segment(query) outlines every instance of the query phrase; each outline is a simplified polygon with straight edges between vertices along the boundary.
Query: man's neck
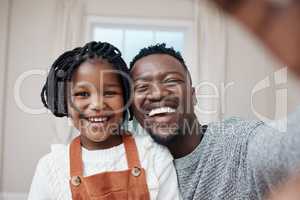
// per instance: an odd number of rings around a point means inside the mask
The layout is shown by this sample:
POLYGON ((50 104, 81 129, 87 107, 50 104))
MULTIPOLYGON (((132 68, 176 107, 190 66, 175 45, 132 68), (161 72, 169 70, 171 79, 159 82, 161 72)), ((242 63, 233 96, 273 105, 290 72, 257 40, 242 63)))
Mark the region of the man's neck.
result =
POLYGON ((183 123, 183 126, 177 136, 173 139, 171 143, 167 145, 167 147, 175 159, 181 158, 189 154, 195 150, 200 143, 202 139, 203 135, 202 127, 195 116, 194 116, 186 122, 189 122, 187 123, 183 123))

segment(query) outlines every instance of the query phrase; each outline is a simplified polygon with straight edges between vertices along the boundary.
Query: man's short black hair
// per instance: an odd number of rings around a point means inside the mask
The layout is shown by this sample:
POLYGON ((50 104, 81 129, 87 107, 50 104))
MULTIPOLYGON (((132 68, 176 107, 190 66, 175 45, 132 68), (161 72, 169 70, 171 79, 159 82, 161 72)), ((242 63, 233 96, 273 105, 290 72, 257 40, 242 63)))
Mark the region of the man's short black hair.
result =
POLYGON ((189 78, 190 76, 190 74, 188 70, 184 60, 180 52, 175 50, 173 47, 166 47, 166 44, 164 43, 160 43, 162 44, 158 44, 147 47, 140 50, 140 51, 133 59, 130 63, 130 69, 131 71, 133 67, 136 62, 142 58, 150 55, 157 54, 166 54, 173 57, 179 61, 186 70, 188 74, 189 78))
MULTIPOLYGON (((78 67, 84 62, 89 60, 100 59, 104 59, 108 61, 113 67, 116 71, 122 72, 129 75, 129 70, 126 64, 121 55, 121 52, 117 48, 110 44, 105 42, 97 42, 93 41, 88 43, 82 47, 78 47, 72 50, 66 52, 59 56, 56 60, 52 65, 47 78, 46 82, 43 87, 41 93, 41 99, 45 107, 49 109, 56 117, 61 117, 68 116, 68 95, 67 86, 68 82, 70 82, 73 74, 78 67)), ((128 79, 120 75, 120 80, 122 84, 124 95, 123 97, 125 106, 130 101, 132 92, 131 85, 128 79)), ((130 119, 132 116, 130 107, 128 113, 124 111, 124 120, 127 116, 130 119)))

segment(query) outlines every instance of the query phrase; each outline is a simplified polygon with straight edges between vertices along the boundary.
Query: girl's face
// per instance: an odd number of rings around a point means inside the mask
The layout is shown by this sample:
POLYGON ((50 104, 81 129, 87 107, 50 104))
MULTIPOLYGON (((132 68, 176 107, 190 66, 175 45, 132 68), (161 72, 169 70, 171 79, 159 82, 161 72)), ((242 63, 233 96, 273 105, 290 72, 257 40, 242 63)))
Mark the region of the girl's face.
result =
POLYGON ((117 135, 119 130, 119 127, 123 120, 123 111, 124 103, 122 86, 120 82, 119 76, 116 71, 112 66, 112 65, 105 60, 90 60, 83 63, 77 68, 73 75, 69 89, 70 89, 69 95, 71 95, 68 101, 68 106, 69 116, 72 120, 75 127, 80 131, 82 142, 84 146, 91 146, 95 143, 102 142, 117 135))

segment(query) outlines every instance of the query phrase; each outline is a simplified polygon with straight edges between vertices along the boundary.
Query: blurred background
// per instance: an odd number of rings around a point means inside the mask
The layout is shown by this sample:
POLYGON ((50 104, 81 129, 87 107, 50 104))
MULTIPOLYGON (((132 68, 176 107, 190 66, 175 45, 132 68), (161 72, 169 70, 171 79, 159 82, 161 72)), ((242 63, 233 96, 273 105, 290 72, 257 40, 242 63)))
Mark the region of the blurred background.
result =
POLYGON ((204 124, 231 116, 263 120, 267 122, 280 119, 284 121, 288 113, 296 108, 300 99, 299 82, 288 71, 283 63, 279 63, 253 37, 235 22, 223 15, 204 0, 109 0, 0 0, 0 135, 0 199, 25 199, 38 161, 45 154, 50 151, 50 145, 56 143, 68 143, 74 131, 67 118, 55 118, 43 108, 40 98, 40 92, 50 66, 56 57, 65 51, 91 40, 107 41, 117 46, 122 52, 128 64, 135 54, 143 47, 160 42, 164 42, 182 53, 192 74, 193 82, 196 89, 198 102, 196 109, 199 120, 204 124))

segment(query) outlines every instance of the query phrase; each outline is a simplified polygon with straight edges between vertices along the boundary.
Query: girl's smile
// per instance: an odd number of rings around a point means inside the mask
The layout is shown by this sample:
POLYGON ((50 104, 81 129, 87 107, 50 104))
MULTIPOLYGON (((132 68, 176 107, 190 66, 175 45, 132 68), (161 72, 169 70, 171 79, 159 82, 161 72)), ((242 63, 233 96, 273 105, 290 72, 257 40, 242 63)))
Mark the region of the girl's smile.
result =
POLYGON ((77 68, 72 77, 71 83, 69 87, 71 97, 68 103, 69 116, 72 118, 74 125, 80 132, 82 139, 82 145, 89 149, 107 148, 121 143, 120 136, 119 137, 120 126, 123 120, 123 111, 124 103, 122 86, 121 84, 119 75, 110 63, 105 60, 99 59, 94 60, 89 60, 83 63, 77 68))

